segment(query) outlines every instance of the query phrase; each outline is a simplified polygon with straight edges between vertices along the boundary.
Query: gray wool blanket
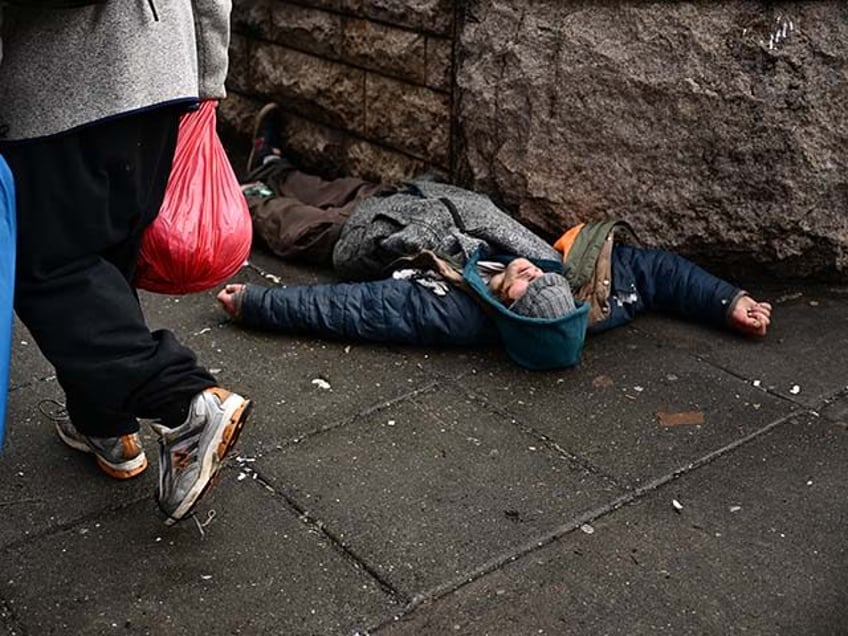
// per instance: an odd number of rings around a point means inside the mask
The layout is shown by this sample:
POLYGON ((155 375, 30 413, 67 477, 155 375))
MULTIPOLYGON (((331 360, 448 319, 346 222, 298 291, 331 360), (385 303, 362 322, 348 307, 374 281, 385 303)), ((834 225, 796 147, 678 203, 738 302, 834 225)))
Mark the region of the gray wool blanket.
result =
POLYGON ((344 226, 334 250, 333 262, 336 272, 346 280, 372 280, 385 276, 388 268, 397 259, 430 250, 462 267, 480 247, 486 256, 511 255, 535 259, 561 260, 561 255, 546 242, 497 207, 488 197, 451 185, 421 180, 410 183, 407 190, 389 195, 369 197, 357 206, 344 226))

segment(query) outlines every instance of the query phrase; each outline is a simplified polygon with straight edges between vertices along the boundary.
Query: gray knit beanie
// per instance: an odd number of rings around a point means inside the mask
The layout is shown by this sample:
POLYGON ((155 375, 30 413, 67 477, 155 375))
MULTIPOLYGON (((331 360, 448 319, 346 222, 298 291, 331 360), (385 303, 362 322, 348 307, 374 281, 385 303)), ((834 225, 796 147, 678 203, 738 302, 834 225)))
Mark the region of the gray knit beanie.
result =
POLYGON ((548 272, 529 284, 524 294, 508 307, 511 311, 528 317, 548 319, 558 318, 575 311, 576 307, 569 285, 565 277, 559 274, 548 272))

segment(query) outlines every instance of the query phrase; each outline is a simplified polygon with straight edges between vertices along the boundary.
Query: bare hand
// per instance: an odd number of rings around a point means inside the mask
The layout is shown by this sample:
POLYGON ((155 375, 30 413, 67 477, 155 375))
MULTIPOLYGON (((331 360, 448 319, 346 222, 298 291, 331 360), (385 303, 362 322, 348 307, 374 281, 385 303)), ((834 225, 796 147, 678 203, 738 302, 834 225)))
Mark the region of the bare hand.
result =
POLYGON ((241 297, 246 286, 242 284, 229 284, 217 294, 217 299, 227 314, 234 319, 239 319, 241 312, 241 297))
POLYGON ((731 313, 729 320, 731 328, 744 334, 762 337, 766 335, 771 319, 772 304, 765 302, 758 302, 748 295, 740 297, 731 313))

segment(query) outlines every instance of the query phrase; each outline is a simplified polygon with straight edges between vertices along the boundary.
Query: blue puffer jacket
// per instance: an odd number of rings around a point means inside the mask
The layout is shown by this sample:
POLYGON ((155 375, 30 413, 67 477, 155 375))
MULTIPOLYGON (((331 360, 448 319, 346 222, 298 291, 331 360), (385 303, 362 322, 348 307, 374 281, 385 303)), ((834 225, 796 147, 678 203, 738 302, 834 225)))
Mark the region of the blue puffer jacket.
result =
MULTIPOLYGON (((438 345, 475 346, 498 342, 499 336, 490 318, 472 298, 459 289, 450 288, 446 296, 439 296, 414 281, 386 279, 372 282, 267 288, 249 285, 242 304, 242 324, 253 328, 334 337, 352 341, 385 342, 419 345, 438 345)), ((660 311, 718 327, 726 326, 728 310, 742 291, 676 254, 616 244, 612 252, 612 268, 613 274, 610 317, 588 329, 591 334, 627 324, 640 314, 649 311, 660 311)))
POLYGON ((638 315, 648 312, 659 312, 672 314, 685 319, 720 328, 726 327, 729 311, 743 291, 729 283, 709 273, 680 255, 660 250, 640 248, 617 243, 612 250, 612 276, 610 300, 610 314, 606 319, 590 326, 588 333, 596 333, 629 323, 638 315))
POLYGON ((397 343, 430 346, 471 346, 497 343, 499 339, 494 325, 475 300, 461 290, 451 287, 441 296, 413 281, 386 279, 372 282, 265 288, 257 286, 248 286, 243 300, 241 322, 246 326, 258 329, 332 337, 353 341, 397 343))

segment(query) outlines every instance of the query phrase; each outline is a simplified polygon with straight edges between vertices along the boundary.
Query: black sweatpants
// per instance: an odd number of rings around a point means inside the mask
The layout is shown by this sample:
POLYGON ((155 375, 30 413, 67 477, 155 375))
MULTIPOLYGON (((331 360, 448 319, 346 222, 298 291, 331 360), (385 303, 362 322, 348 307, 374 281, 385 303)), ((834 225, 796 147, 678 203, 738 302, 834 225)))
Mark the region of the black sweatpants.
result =
POLYGON ((170 427, 182 423, 193 395, 215 384, 214 377, 197 365, 195 355, 166 330, 150 333, 131 282, 143 230, 157 215, 171 168, 181 108, 167 107, 132 115, 45 139, 5 145, 1 148, 15 176, 18 208, 18 238, 15 310, 53 366, 66 396, 69 415, 78 430, 90 436, 109 437, 138 430, 137 417, 158 419, 170 427))

